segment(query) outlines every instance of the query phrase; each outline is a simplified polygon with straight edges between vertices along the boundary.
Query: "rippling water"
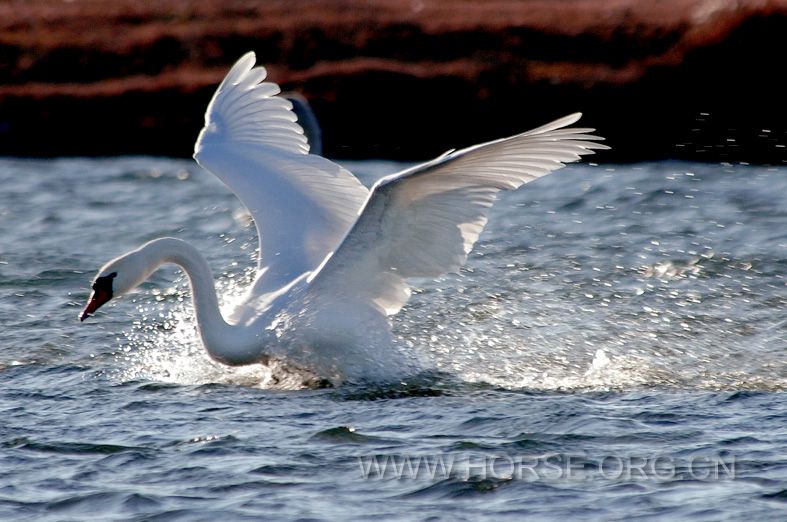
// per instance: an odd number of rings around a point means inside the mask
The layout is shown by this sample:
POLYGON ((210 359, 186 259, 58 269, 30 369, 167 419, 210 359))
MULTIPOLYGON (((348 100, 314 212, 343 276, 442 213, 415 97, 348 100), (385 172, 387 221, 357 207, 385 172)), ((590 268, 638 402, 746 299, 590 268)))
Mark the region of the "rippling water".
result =
MULTIPOLYGON (((420 362, 421 372, 387 384, 355 384, 325 389, 298 389, 287 374, 257 366, 229 370, 206 359, 195 333, 185 281, 175 268, 162 269, 134 297, 121 299, 83 325, 76 320, 94 272, 105 261, 157 236, 171 235, 194 242, 212 262, 226 306, 249 281, 256 239, 241 206, 221 184, 189 162, 152 158, 113 158, 100 160, 0 160, 0 416, 0 518, 48 520, 124 519, 130 520, 301 519, 444 519, 448 520, 665 517, 774 519, 787 517, 787 171, 783 168, 675 163, 622 166, 573 166, 504 196, 492 212, 489 225, 463 273, 417 284, 412 301, 393 321, 403 351, 420 362)), ((367 182, 402 166, 379 161, 348 164, 367 182)))

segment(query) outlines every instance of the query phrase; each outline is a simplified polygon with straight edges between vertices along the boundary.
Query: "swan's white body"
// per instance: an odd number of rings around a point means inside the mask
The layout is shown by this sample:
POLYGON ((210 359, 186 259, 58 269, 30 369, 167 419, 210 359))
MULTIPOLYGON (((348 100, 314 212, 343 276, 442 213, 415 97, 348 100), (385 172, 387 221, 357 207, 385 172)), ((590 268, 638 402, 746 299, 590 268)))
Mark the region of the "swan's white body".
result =
MULTIPOLYGON (((193 246, 172 238, 158 239, 105 265, 97 280, 113 279, 115 293, 126 293, 143 281, 161 264, 171 262, 182 266, 189 276, 200 333, 210 357, 232 366, 253 363, 271 356, 298 359, 304 349, 320 354, 322 369, 340 377, 347 375, 345 360, 356 345, 386 346, 391 340, 387 317, 399 311, 409 297, 408 277, 433 277, 460 268, 486 223, 486 213, 500 190, 511 190, 604 147, 590 129, 566 128, 580 118, 578 113, 522 134, 452 152, 428 162, 383 178, 368 191, 349 171, 320 156, 313 155, 287 100, 277 97, 279 86, 265 81, 265 68, 254 66, 254 53, 248 53, 232 67, 207 108, 205 125, 195 145, 195 161, 221 179, 247 207, 256 223, 260 244, 257 276, 245 299, 225 321, 220 312, 208 263, 193 246)), ((84 311, 83 318, 93 312, 100 304, 84 311)))

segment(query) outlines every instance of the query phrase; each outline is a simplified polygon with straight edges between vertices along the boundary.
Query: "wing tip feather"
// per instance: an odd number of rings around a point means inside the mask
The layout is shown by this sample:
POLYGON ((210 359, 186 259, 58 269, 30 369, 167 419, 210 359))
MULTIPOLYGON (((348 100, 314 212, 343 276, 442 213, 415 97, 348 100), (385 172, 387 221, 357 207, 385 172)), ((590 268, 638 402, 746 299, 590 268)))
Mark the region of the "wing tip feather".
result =
POLYGON ((231 67, 213 95, 205 114, 205 124, 195 144, 195 153, 210 143, 231 142, 235 141, 265 145, 300 154, 308 154, 309 146, 290 101, 281 96, 281 87, 274 82, 267 81, 267 69, 261 65, 256 65, 256 55, 254 51, 247 51, 231 67), (293 125, 282 125, 281 120, 289 121, 293 125))

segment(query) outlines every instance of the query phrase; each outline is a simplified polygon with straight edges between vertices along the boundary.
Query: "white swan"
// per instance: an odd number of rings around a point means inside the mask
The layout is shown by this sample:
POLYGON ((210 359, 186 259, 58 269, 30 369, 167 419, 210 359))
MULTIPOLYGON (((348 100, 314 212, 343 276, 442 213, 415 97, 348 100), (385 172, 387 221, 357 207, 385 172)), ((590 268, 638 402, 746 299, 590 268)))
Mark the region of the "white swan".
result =
POLYGON ((126 294, 148 278, 161 264, 174 263, 183 268, 189 279, 199 331, 206 350, 213 359, 232 366, 258 362, 270 356, 290 358, 297 362, 306 349, 323 356, 322 362, 341 377, 343 362, 352 346, 391 343, 388 316, 397 313, 409 297, 408 277, 434 277, 460 268, 485 225, 487 211, 500 190, 511 190, 604 147, 590 129, 566 127, 580 119, 580 114, 570 115, 525 133, 447 153, 421 165, 384 177, 368 191, 349 171, 322 157, 313 155, 287 100, 278 96, 279 86, 267 81, 264 67, 254 67, 255 55, 249 52, 233 66, 208 105, 204 126, 195 144, 195 161, 221 179, 247 207, 255 221, 260 242, 257 277, 243 301, 227 320, 220 313, 211 271, 204 257, 192 245, 173 238, 159 238, 115 259, 100 269, 93 283, 93 292, 79 319, 84 320, 115 295, 126 294))

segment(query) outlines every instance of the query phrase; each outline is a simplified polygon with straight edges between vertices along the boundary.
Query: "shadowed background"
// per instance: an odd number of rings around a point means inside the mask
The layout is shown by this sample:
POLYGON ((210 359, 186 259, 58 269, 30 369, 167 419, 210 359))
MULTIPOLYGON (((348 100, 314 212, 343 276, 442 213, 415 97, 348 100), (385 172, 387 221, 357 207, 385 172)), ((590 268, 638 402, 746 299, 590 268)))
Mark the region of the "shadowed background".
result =
POLYGON ((189 157, 209 98, 231 64, 245 51, 254 50, 274 81, 307 97, 321 122, 327 157, 415 159, 433 156, 451 148, 519 132, 573 111, 585 112, 585 123, 601 130, 615 150, 597 157, 600 162, 675 158, 706 161, 784 162, 787 139, 787 107, 783 101, 782 62, 787 42, 787 1, 671 0, 648 3, 637 0, 359 1, 323 1, 167 0, 156 2, 81 0, 0 1, 0 154, 19 156, 148 154, 189 157))

